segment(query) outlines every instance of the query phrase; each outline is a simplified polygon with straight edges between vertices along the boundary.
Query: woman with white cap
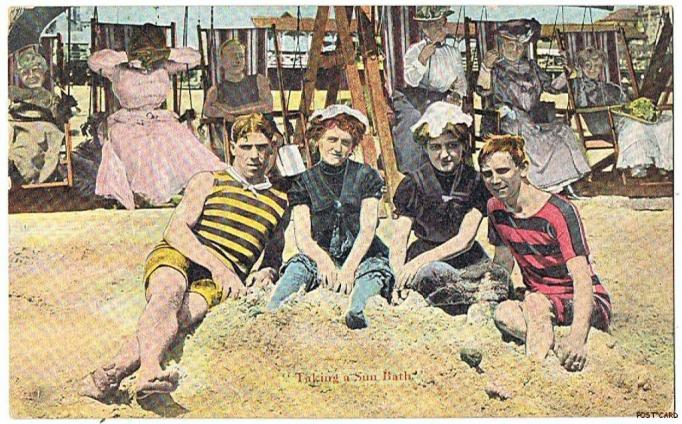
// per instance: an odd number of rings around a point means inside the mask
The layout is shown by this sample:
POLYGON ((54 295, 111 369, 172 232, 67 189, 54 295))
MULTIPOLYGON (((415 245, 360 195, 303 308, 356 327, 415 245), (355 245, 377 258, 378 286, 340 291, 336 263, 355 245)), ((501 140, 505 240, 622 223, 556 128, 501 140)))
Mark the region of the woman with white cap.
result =
POLYGON ((392 105, 397 121, 393 131, 393 135, 398 165, 402 172, 412 171, 428 161, 421 148, 413 139, 410 129, 430 104, 436 101, 448 101, 461 105, 467 91, 467 83, 460 50, 456 45, 450 44, 447 38, 447 18, 453 11, 448 6, 417 6, 414 20, 418 23, 423 39, 408 48, 404 56, 404 76, 405 85, 394 92, 392 96, 392 105))
POLYGON ((493 102, 501 117, 500 128, 502 134, 521 135, 525 141, 527 155, 530 161, 529 180, 537 187, 550 192, 563 192, 571 197, 576 197, 569 185, 587 174, 590 170, 585 154, 572 130, 567 124, 548 115, 540 98, 543 92, 557 94, 567 85, 564 73, 554 80, 538 66, 534 60, 524 57, 528 42, 539 37, 540 25, 536 20, 521 19, 508 21, 498 28, 497 35, 502 41, 501 54, 496 50, 488 51, 483 60, 477 83, 477 92, 483 96, 492 96, 493 102))
POLYGON ((294 226, 296 243, 299 252, 284 265, 279 280, 268 304, 268 310, 275 311, 294 293, 303 287, 308 291, 321 287, 346 294, 350 293, 350 303, 345 316, 346 325, 352 329, 365 328, 368 324, 363 312, 369 298, 380 293, 389 300, 394 280, 388 261, 388 248, 376 235, 379 202, 383 195, 384 183, 376 170, 365 164, 353 161, 348 158, 369 126, 367 118, 357 110, 341 105, 333 105, 312 114, 306 136, 318 146, 320 160, 316 165, 299 175, 292 183, 288 196, 294 226))
POLYGON ((403 298, 404 289, 414 289, 424 296, 429 304, 443 309, 450 314, 464 313, 479 297, 475 293, 484 289, 490 293, 486 298, 490 301, 505 301, 508 290, 508 276, 500 275, 491 285, 484 287, 478 283, 481 273, 469 287, 465 287, 467 277, 463 270, 472 266, 485 267, 489 266, 487 254, 475 239, 479 227, 487 211, 487 201, 491 197, 478 172, 464 162, 468 145, 469 128, 473 121, 471 116, 463 113, 460 107, 446 102, 436 102, 429 107, 421 118, 412 128, 416 141, 426 150, 429 161, 418 169, 408 173, 398 186, 393 199, 398 217, 395 222, 393 238, 390 247, 390 263, 397 276, 396 289, 403 298), (412 230, 417 239, 408 245, 409 236, 412 230))

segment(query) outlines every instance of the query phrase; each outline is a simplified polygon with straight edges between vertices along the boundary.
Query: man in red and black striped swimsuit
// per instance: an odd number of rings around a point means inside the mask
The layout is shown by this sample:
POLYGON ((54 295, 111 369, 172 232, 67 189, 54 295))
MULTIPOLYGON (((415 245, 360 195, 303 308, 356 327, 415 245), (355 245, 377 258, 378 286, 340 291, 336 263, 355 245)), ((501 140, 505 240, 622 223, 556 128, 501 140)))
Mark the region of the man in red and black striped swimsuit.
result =
POLYGON ((571 371, 582 370, 586 359, 586 341, 591 326, 603 331, 608 330, 611 311, 609 295, 592 268, 582 222, 574 205, 562 197, 545 192, 531 185, 527 179, 528 163, 523 150, 524 141, 520 136, 493 136, 488 139, 479 156, 481 173, 488 189, 493 195, 487 205, 489 221, 489 240, 495 247, 495 258, 493 262, 511 272, 514 262, 518 263, 527 292, 522 300, 509 300, 500 304, 495 313, 496 326, 506 335, 525 341, 527 356, 542 360, 553 347, 563 367, 571 371), (553 325, 571 325, 569 336, 555 343, 553 325))

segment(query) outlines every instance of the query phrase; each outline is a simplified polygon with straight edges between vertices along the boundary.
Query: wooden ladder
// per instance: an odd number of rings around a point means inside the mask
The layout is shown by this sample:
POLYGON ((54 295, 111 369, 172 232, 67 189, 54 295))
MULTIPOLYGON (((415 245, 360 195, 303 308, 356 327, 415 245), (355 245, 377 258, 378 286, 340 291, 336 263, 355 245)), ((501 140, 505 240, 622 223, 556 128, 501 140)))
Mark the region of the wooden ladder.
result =
MULTIPOLYGON (((315 28, 308 57, 308 64, 305 76, 294 140, 297 145, 304 145, 306 119, 310 114, 320 69, 331 70, 325 102, 325 107, 336 103, 341 80, 341 73, 344 73, 351 96, 352 107, 368 116, 378 138, 381 151, 381 163, 387 186, 387 203, 393 211, 392 197, 402 176, 398 170, 388 115, 388 106, 381 76, 380 59, 373 23, 370 17, 371 11, 369 6, 334 6, 337 40, 336 51, 331 54, 322 54, 322 43, 328 28, 330 6, 318 6, 315 21, 315 28), (356 62, 356 51, 351 33, 351 24, 357 29, 363 66, 362 73, 356 62), (351 21, 355 9, 356 19, 351 21), (369 114, 367 99, 370 107, 369 114)), ((371 131, 364 135, 361 144, 364 162, 379 170, 378 156, 371 131)))

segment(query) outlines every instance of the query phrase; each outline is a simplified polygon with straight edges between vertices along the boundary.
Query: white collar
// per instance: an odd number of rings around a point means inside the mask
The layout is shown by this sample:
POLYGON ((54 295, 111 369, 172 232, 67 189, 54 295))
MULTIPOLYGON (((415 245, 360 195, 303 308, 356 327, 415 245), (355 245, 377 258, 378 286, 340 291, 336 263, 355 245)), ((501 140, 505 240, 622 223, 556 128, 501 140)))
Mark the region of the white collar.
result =
POLYGON ((244 189, 250 190, 254 195, 257 195, 259 190, 260 191, 269 189, 273 186, 267 176, 264 176, 265 180, 264 182, 256 184, 255 185, 250 183, 232 166, 228 166, 226 169, 227 173, 234 179, 242 185, 244 189))

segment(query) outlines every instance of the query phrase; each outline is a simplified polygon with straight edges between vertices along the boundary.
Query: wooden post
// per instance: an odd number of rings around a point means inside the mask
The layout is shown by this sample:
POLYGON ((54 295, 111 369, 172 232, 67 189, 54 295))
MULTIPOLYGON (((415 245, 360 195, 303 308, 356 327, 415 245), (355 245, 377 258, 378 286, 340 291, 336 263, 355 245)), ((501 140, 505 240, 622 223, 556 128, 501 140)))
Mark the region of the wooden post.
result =
POLYGON ((473 66, 472 53, 470 43, 470 28, 469 30, 470 19, 465 16, 464 19, 464 29, 465 51, 465 73, 467 77, 467 92, 466 99, 463 99, 462 104, 464 108, 467 102, 471 111, 464 111, 470 113, 474 119, 470 128, 470 157, 475 152, 476 134, 475 126, 476 128, 474 108, 474 88, 476 83, 473 79, 473 66))
POLYGON ((635 98, 639 98, 639 86, 635 72, 632 60, 625 36, 625 31, 621 26, 619 31, 620 37, 623 43, 625 48, 626 62, 628 69, 630 75, 633 92, 635 98))
MULTIPOLYGON (((202 35, 203 32, 200 25, 197 25, 198 42, 198 46, 200 54, 200 66, 202 73, 202 87, 204 96, 204 100, 206 98, 208 89, 208 82, 209 78, 207 75, 207 70, 206 57, 204 52, 204 48, 203 44, 202 35)), ((202 116, 203 114, 203 105, 202 107, 202 116)))
POLYGON ((382 162, 386 178, 388 193, 388 202, 394 210, 392 202, 393 196, 402 176, 398 170, 390 125, 388 118, 388 107, 380 73, 380 62, 373 29, 367 16, 365 10, 358 8, 358 15, 356 19, 360 33, 361 51, 365 66, 365 79, 368 85, 374 120, 380 143, 382 156, 382 162))
MULTIPOLYGON (((352 7, 344 6, 335 6, 335 17, 341 51, 345 60, 345 65, 346 77, 351 96, 352 104, 354 108, 368 116, 364 90, 360 78, 359 72, 355 63, 355 50, 349 28, 349 19, 348 14, 352 12, 352 7)), ((377 169, 377 156, 373 139, 369 133, 363 136, 361 143, 364 162, 377 169)))
MULTIPOLYGON (((172 75, 173 97, 173 109, 176 114, 180 115, 180 107, 178 93, 178 79, 177 75, 172 75)), ((171 34, 171 48, 176 48, 176 26, 175 22, 171 22, 170 28, 171 34)))
MULTIPOLYGON (((101 78, 101 75, 96 74, 95 72, 91 72, 91 103, 92 113, 94 114, 99 112, 99 102, 98 93, 97 89, 99 84, 98 77, 101 78)), ((96 35, 96 31, 97 19, 93 17, 91 20, 91 54, 95 52, 96 35)))
MULTIPOLYGON (((577 129, 583 146, 587 149, 587 143, 585 138, 580 115, 576 111, 575 100, 573 96, 573 91, 571 85, 570 76, 567 71, 567 69, 564 70, 566 76, 567 84, 568 102, 566 116, 565 118, 567 123, 570 123, 570 114, 574 116, 577 129)), ((563 34, 559 29, 555 29, 555 37, 557 38, 557 42, 561 50, 567 51, 567 46, 564 41, 563 34)))
POLYGON ((329 77, 329 82, 327 88, 325 103, 325 107, 336 103, 338 99, 338 92, 340 87, 341 81, 341 73, 337 70, 331 70, 329 77))
MULTIPOLYGON (((323 41, 329 13, 329 6, 318 6, 315 22, 316 31, 313 34, 311 45, 308 55, 308 64, 304 79, 304 85, 299 108, 300 112, 295 131, 294 142, 298 145, 302 145, 305 132, 305 119, 310 113, 311 106, 314 99, 314 94, 320 62, 323 41)), ((314 165, 308 160, 307 167, 314 165)))
POLYGON ((72 144, 70 124, 68 121, 65 125, 65 131, 66 153, 67 179, 67 185, 72 188, 73 185, 73 180, 72 157, 72 144))
POLYGON ((279 35, 276 29, 276 25, 273 23, 271 28, 273 37, 276 57, 276 67, 277 65, 276 73, 278 80, 278 88, 280 95, 280 100, 283 119, 285 140, 285 144, 289 144, 291 141, 288 125, 288 106, 286 103, 284 88, 283 84, 282 69, 281 53, 279 45, 279 35))

